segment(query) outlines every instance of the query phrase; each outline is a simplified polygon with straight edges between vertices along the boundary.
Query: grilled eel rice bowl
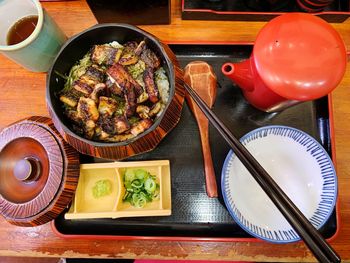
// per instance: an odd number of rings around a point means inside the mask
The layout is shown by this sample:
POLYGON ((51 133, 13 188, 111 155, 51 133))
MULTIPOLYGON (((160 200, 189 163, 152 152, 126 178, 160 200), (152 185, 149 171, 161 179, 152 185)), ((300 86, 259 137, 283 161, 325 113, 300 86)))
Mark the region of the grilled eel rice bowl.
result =
POLYGON ((116 42, 93 46, 91 50, 80 60, 78 64, 72 67, 68 76, 60 76, 66 79, 65 86, 59 96, 63 104, 63 112, 71 122, 73 130, 78 134, 86 138, 101 141, 118 142, 130 139, 145 131, 151 127, 156 117, 160 115, 169 98, 169 82, 164 69, 160 64, 160 58, 149 48, 144 39, 141 42, 129 41, 122 45, 116 42))
POLYGON ((176 58, 167 46, 151 35, 136 27, 124 24, 99 24, 85 31, 70 39, 62 48, 49 72, 47 82, 47 101, 50 114, 56 127, 64 138, 80 152, 94 156, 115 159, 119 159, 153 149, 159 142, 177 123, 180 117, 183 101, 183 88, 177 78, 182 78, 176 69, 178 65, 176 58), (137 145, 117 150, 120 152, 106 153, 109 149, 103 147, 118 146, 127 146, 158 129, 161 126, 157 133, 150 134, 143 143, 148 146, 137 145))

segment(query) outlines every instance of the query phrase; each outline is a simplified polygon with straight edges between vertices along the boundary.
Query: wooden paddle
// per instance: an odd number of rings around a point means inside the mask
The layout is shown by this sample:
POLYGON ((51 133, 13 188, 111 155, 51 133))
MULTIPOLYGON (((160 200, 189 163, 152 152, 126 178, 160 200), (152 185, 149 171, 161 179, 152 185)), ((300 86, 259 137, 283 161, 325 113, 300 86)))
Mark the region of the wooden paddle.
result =
MULTIPOLYGON (((211 109, 213 105, 216 97, 217 79, 215 74, 211 66, 205 62, 201 61, 194 61, 187 65, 184 70, 184 78, 187 84, 191 86, 200 96, 211 109)), ((196 104, 188 93, 186 93, 186 99, 188 104, 196 119, 199 129, 203 154, 205 175, 207 196, 212 197, 218 197, 218 193, 215 172, 213 166, 210 147, 209 140, 209 125, 208 120, 196 104)))

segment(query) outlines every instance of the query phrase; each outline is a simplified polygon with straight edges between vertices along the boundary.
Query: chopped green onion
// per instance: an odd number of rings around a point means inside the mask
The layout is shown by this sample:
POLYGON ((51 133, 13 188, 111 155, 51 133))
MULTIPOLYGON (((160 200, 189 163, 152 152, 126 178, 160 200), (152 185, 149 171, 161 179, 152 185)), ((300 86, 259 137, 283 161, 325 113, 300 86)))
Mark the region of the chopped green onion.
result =
POLYGON ((147 202, 146 198, 143 196, 137 193, 132 195, 132 201, 135 207, 141 208, 144 207, 147 202))
POLYGON ((122 200, 125 201, 130 201, 132 197, 132 193, 128 191, 126 191, 124 195, 122 200))
POLYGON ((156 189, 153 194, 153 196, 152 196, 154 200, 159 200, 160 196, 160 189, 158 184, 157 183, 156 189))
POLYGON ((145 186, 145 190, 149 193, 154 193, 154 192, 156 189, 156 183, 152 178, 148 178, 145 182, 144 184, 145 186))
POLYGON ((124 181, 127 182, 132 182, 135 178, 135 173, 133 169, 127 169, 124 176, 124 181))
POLYGON ((126 190, 123 199, 124 202, 129 202, 134 206, 140 208, 144 207, 148 202, 159 199, 159 185, 157 182, 157 177, 154 175, 152 175, 147 171, 143 169, 131 169, 126 169, 123 177, 124 179, 124 186, 126 190))
POLYGON ((142 169, 137 169, 135 172, 135 174, 136 178, 141 180, 146 179, 149 177, 149 173, 146 171, 142 169))
POLYGON ((140 192, 140 195, 145 197, 148 202, 151 202, 152 200, 152 196, 151 196, 148 194, 144 192, 140 192))
POLYGON ((141 188, 134 188, 133 191, 134 193, 138 193, 141 192, 141 188))
POLYGON ((142 180, 136 179, 132 181, 131 186, 135 188, 140 188, 144 186, 142 185, 144 185, 142 180))

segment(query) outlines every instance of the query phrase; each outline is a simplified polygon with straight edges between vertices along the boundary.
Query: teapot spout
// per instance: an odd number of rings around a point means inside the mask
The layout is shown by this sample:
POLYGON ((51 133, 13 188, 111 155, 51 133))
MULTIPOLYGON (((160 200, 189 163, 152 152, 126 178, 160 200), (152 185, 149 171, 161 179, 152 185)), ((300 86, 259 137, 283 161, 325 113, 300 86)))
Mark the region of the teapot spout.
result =
POLYGON ((254 80, 251 66, 251 62, 249 58, 247 60, 237 63, 230 63, 230 62, 223 64, 222 68, 221 69, 223 74, 229 78, 235 83, 242 89, 245 91, 253 91, 254 89, 254 80))

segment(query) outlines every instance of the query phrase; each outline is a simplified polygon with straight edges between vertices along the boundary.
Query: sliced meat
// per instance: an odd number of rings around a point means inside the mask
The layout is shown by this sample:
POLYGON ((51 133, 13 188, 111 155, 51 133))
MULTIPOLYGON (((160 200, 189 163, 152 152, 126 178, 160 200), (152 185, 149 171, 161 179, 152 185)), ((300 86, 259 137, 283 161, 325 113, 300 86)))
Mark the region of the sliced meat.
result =
POLYGON ((122 49, 115 49, 113 53, 107 58, 106 65, 110 66, 119 61, 122 53, 122 49))
POLYGON ((143 89, 142 87, 130 74, 121 64, 114 64, 112 67, 107 70, 108 78, 112 83, 116 83, 122 90, 124 86, 126 86, 126 82, 130 82, 133 87, 134 87, 136 94, 137 97, 141 95, 143 93, 143 89))
POLYGON ((136 97, 139 97, 144 91, 144 90, 140 84, 129 75, 130 77, 129 79, 132 85, 134 86, 135 92, 136 97))
POLYGON ((81 97, 78 104, 77 109, 78 115, 84 122, 91 121, 95 122, 98 120, 99 116, 99 114, 95 101, 89 98, 81 97))
POLYGON ((141 59, 145 62, 148 67, 150 67, 154 69, 158 69, 160 67, 161 63, 160 59, 158 58, 154 52, 149 49, 145 49, 141 54, 141 59))
POLYGON ((99 119, 97 123, 97 124, 101 131, 103 131, 108 134, 113 135, 115 134, 115 130, 114 126, 113 117, 106 115, 100 115, 99 119))
POLYGON ((109 45, 95 45, 91 50, 91 60, 95 63, 99 65, 105 64, 107 65, 111 65, 119 60, 120 57, 123 50, 115 48, 109 45))
POLYGON ((95 45, 91 50, 91 60, 95 63, 100 65, 101 64, 105 62, 108 55, 114 51, 115 50, 111 47, 107 45, 95 45))
POLYGON ((118 63, 119 63, 124 66, 136 64, 138 62, 138 58, 136 54, 133 52, 123 52, 120 59, 119 59, 118 63))
POLYGON ((116 83, 124 92, 125 87, 130 80, 130 74, 126 71, 122 65, 118 64, 115 64, 107 70, 107 73, 112 82, 116 83))
POLYGON ((148 119, 142 119, 142 120, 138 122, 131 128, 130 132, 135 136, 143 132, 152 126, 153 123, 152 120, 148 119))
POLYGON ((124 46, 123 53, 122 51, 121 57, 118 62, 119 63, 124 66, 131 65, 132 65, 138 62, 138 57, 135 53, 135 49, 138 47, 138 43, 134 41, 130 41, 124 44, 124 46))
POLYGON ((135 112, 136 108, 136 98, 135 91, 133 87, 129 82, 127 86, 126 86, 124 90, 125 106, 125 112, 127 117, 131 117, 135 112))
POLYGON ((74 81, 73 86, 74 89, 86 95, 90 95, 94 88, 96 84, 103 82, 104 75, 102 71, 95 66, 90 66, 86 71, 78 80, 74 81))
POLYGON ((86 95, 80 92, 73 88, 66 91, 63 91, 60 95, 60 100, 65 103, 65 105, 70 107, 71 108, 76 108, 76 107, 81 96, 82 96, 86 95))
POLYGON ((95 65, 93 65, 88 68, 83 76, 85 75, 91 79, 92 79, 99 82, 103 82, 104 78, 104 74, 102 70, 95 65))
POLYGON ((114 120, 116 133, 119 134, 123 133, 128 130, 130 129, 130 125, 128 121, 125 117, 115 117, 114 120))
POLYGON ((158 89, 154 80, 154 73, 152 68, 147 68, 144 73, 143 76, 143 78, 145 85, 146 90, 149 96, 149 100, 153 103, 156 103, 159 99, 159 93, 158 89))
POLYGON ((136 109, 136 111, 142 119, 148 119, 150 116, 149 117, 150 109, 148 106, 142 105, 138 105, 136 109))
POLYGON ((145 41, 141 41, 137 46, 134 51, 134 53, 138 56, 144 51, 146 47, 146 43, 145 41))
POLYGON ((105 132, 111 135, 120 134, 130 129, 130 125, 128 121, 125 117, 112 117, 104 115, 99 117, 101 118, 98 120, 98 124, 101 129, 105 132))
POLYGON ((126 116, 130 117, 131 116, 133 115, 136 109, 136 97, 134 85, 132 83, 132 78, 129 73, 125 70, 123 66, 119 64, 114 64, 112 67, 107 70, 107 74, 114 80, 116 84, 123 92, 125 100, 125 110, 126 116))
POLYGON ((117 108, 117 101, 112 98, 108 97, 100 96, 102 97, 99 97, 98 111, 100 115, 104 115, 111 116, 113 115, 117 108))
POLYGON ((77 106, 78 102, 78 98, 75 98, 77 97, 71 95, 71 93, 66 93, 64 94, 63 94, 59 97, 60 101, 61 101, 66 105, 72 108, 75 108, 77 106))
POLYGON ((149 112, 149 117, 153 117, 159 113, 160 112, 162 108, 162 104, 161 102, 157 102, 157 103, 153 105, 149 112))
POLYGON ((86 122, 84 127, 83 128, 83 133, 86 138, 91 139, 93 138, 95 132, 94 127, 95 129, 95 123, 90 120, 86 122))
POLYGON ((107 88, 105 84, 103 83, 100 83, 96 84, 91 94, 90 93, 90 98, 94 100, 96 104, 97 103, 98 103, 100 95, 101 96, 106 95, 107 91, 107 88))
POLYGON ((78 81, 74 81, 73 86, 73 87, 75 90, 80 92, 86 95, 90 95, 93 90, 93 85, 94 84, 90 85, 84 82, 80 81, 80 79, 76 80, 78 81))
POLYGON ((113 79, 109 76, 108 76, 105 84, 112 94, 119 96, 122 96, 123 94, 123 92, 121 88, 116 84, 114 79, 113 79))
POLYGON ((82 121, 84 125, 83 128, 84 136, 90 140, 93 136, 95 131, 96 123, 99 117, 99 115, 95 101, 89 98, 87 98, 81 97, 77 106, 77 110, 78 114, 77 115, 82 121))
POLYGON ((130 41, 126 42, 123 46, 124 46, 124 49, 131 51, 133 51, 137 48, 138 44, 136 41, 130 41))
POLYGON ((149 97, 147 92, 144 91, 137 99, 137 103, 140 104, 148 100, 149 97))
POLYGON ((110 138, 110 134, 109 134, 101 129, 101 127, 96 127, 95 129, 95 133, 94 137, 99 140, 102 141, 106 141, 109 136, 110 138))

